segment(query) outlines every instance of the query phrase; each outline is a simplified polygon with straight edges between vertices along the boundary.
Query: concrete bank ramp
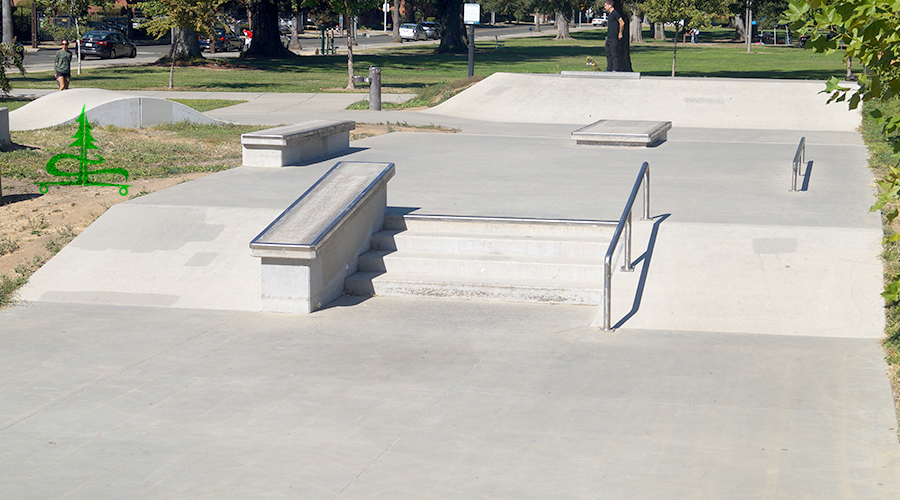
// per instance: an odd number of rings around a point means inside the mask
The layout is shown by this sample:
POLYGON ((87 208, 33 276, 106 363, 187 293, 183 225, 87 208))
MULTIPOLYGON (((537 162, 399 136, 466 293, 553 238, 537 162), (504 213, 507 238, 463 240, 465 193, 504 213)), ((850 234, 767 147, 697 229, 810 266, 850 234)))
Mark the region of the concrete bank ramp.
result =
POLYGON ((848 111, 846 103, 826 104, 828 95, 820 93, 826 85, 820 81, 709 78, 645 77, 638 79, 603 78, 601 73, 578 75, 496 73, 442 104, 422 112, 455 117, 498 122, 588 124, 602 119, 668 121, 675 127, 782 130, 855 131, 861 123, 860 111, 848 111))
POLYGON ((105 126, 110 125, 128 128, 143 128, 165 123, 174 123, 184 121, 207 124, 219 122, 185 105, 164 99, 132 96, 128 94, 100 89, 74 89, 47 95, 9 113, 10 130, 33 130, 76 122, 84 106, 89 122, 95 126, 105 126))

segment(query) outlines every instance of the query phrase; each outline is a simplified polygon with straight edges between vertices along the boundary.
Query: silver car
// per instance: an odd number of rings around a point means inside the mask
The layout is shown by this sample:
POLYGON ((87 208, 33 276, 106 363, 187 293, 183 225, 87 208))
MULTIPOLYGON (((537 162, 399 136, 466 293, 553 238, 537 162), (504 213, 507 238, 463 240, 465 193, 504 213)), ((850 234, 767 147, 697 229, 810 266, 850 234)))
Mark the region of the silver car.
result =
POLYGON ((420 25, 412 23, 404 23, 399 28, 399 34, 401 39, 408 40, 425 40, 428 38, 424 30, 420 25))

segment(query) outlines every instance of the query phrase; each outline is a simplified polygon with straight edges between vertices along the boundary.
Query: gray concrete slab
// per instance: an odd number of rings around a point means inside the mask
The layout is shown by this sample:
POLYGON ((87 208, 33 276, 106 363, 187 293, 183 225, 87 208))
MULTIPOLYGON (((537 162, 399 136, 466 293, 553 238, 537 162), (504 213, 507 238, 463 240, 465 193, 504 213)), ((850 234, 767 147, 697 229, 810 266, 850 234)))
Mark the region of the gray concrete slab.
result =
POLYGON ((376 298, 356 305, 343 301, 310 317, 190 310, 38 304, 0 312, 4 347, 0 352, 0 432, 6 445, 0 451, 0 482, 9 498, 365 498, 803 498, 893 498, 900 489, 900 445, 877 341, 706 333, 622 330, 609 335, 584 327, 589 311, 579 307, 376 298))
POLYGON ((657 149, 577 148, 569 138, 579 116, 550 114, 543 122, 522 123, 484 116, 408 112, 314 111, 271 100, 259 114, 240 112, 281 123, 313 118, 441 124, 461 128, 461 134, 399 133, 353 141, 350 154, 307 166, 270 170, 238 168, 116 205, 44 266, 21 292, 27 303, 0 313, 0 403, 0 485, 11 498, 182 498, 209 497, 338 498, 894 498, 900 489, 900 443, 879 338, 882 333, 880 219, 870 212, 872 181, 859 135, 836 126, 830 130, 780 130, 777 125, 746 129, 677 126, 657 149), (650 161, 654 222, 635 224, 635 273, 616 273, 613 284, 615 334, 588 327, 597 308, 417 299, 341 299, 310 316, 259 314, 258 264, 249 254, 248 241, 339 160, 395 162, 397 174, 388 187, 388 205, 427 214, 616 219, 642 161, 650 161), (810 168, 805 191, 790 192, 791 159, 800 137, 806 137, 810 168))

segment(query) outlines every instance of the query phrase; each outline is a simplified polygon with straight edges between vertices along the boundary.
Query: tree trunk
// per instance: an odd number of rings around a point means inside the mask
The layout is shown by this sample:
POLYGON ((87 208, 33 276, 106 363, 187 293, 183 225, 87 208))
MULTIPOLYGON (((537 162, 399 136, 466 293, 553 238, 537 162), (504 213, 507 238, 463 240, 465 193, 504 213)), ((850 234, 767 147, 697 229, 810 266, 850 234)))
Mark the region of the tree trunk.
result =
POLYGON ((402 43, 399 33, 400 17, 399 11, 400 5, 400 0, 393 0, 392 19, 392 28, 391 43, 402 43))
POLYGON ((735 34, 733 39, 736 41, 744 41, 746 37, 746 28, 744 20, 741 14, 736 14, 731 20, 731 27, 735 30, 735 34))
POLYGON ((292 18, 291 37, 289 45, 289 50, 300 50, 301 46, 299 42, 298 33, 299 31, 298 24, 301 17, 296 9, 293 13, 292 18))
POLYGON ((172 42, 173 46, 172 55, 172 59, 183 58, 187 58, 202 57, 197 34, 195 30, 191 28, 173 28, 172 35, 172 42))
POLYGON ((13 13, 12 0, 0 0, 2 3, 2 43, 6 45, 12 51, 13 37, 13 13))
POLYGON ((673 57, 671 75, 673 78, 675 75, 676 64, 677 46, 677 24, 676 26, 676 33, 673 39, 674 44, 673 45, 673 57))
POLYGON ((630 43, 644 43, 642 31, 643 16, 640 12, 634 11, 632 14, 630 22, 630 30, 629 37, 630 43))
POLYGON ((541 32, 540 21, 540 14, 535 12, 534 17, 535 26, 534 28, 534 32, 541 32))
POLYGON ((252 15, 254 24, 252 42, 244 55, 248 57, 261 57, 272 58, 294 56, 291 52, 282 45, 278 20, 278 7, 274 0, 258 0, 251 4, 252 15))
POLYGON ((568 40, 572 39, 572 38, 569 32, 569 22, 568 15, 562 11, 557 11, 556 14, 557 36, 554 38, 557 40, 568 40))
POLYGON ((348 32, 346 39, 346 43, 348 51, 348 84, 346 88, 348 90, 352 90, 356 88, 354 80, 353 46, 351 39, 351 34, 348 32))
POLYGON ((665 27, 663 22, 654 23, 654 39, 659 40, 665 40, 665 32, 664 27, 665 27))
POLYGON ((467 45, 463 37, 462 10, 462 0, 447 0, 441 3, 442 8, 441 13, 441 20, 444 30, 437 52, 442 53, 467 53, 468 49, 467 45))

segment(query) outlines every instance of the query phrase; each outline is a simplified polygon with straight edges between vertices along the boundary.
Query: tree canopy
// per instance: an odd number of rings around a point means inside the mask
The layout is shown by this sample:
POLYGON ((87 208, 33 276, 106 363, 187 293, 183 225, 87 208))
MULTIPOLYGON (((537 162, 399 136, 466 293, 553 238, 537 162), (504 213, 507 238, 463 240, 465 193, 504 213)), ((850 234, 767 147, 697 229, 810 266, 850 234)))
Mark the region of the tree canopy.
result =
MULTIPOLYGON (((856 109, 861 102, 893 100, 900 96, 900 9, 900 0, 791 0, 786 15, 794 31, 810 36, 805 46, 817 52, 828 54, 842 49, 847 57, 853 57, 867 68, 858 79, 858 86, 847 86, 834 76, 827 84, 825 91, 831 94, 829 102, 847 102, 850 109, 856 109)), ((872 116, 883 125, 886 136, 892 141, 894 164, 880 184, 881 191, 873 210, 881 210, 889 223, 897 217, 900 200, 900 116, 884 116, 878 111, 872 111, 872 116)), ((894 276, 883 295, 890 300, 900 300, 900 276, 894 276)), ((890 237, 891 241, 900 241, 900 235, 896 234, 890 237)))

